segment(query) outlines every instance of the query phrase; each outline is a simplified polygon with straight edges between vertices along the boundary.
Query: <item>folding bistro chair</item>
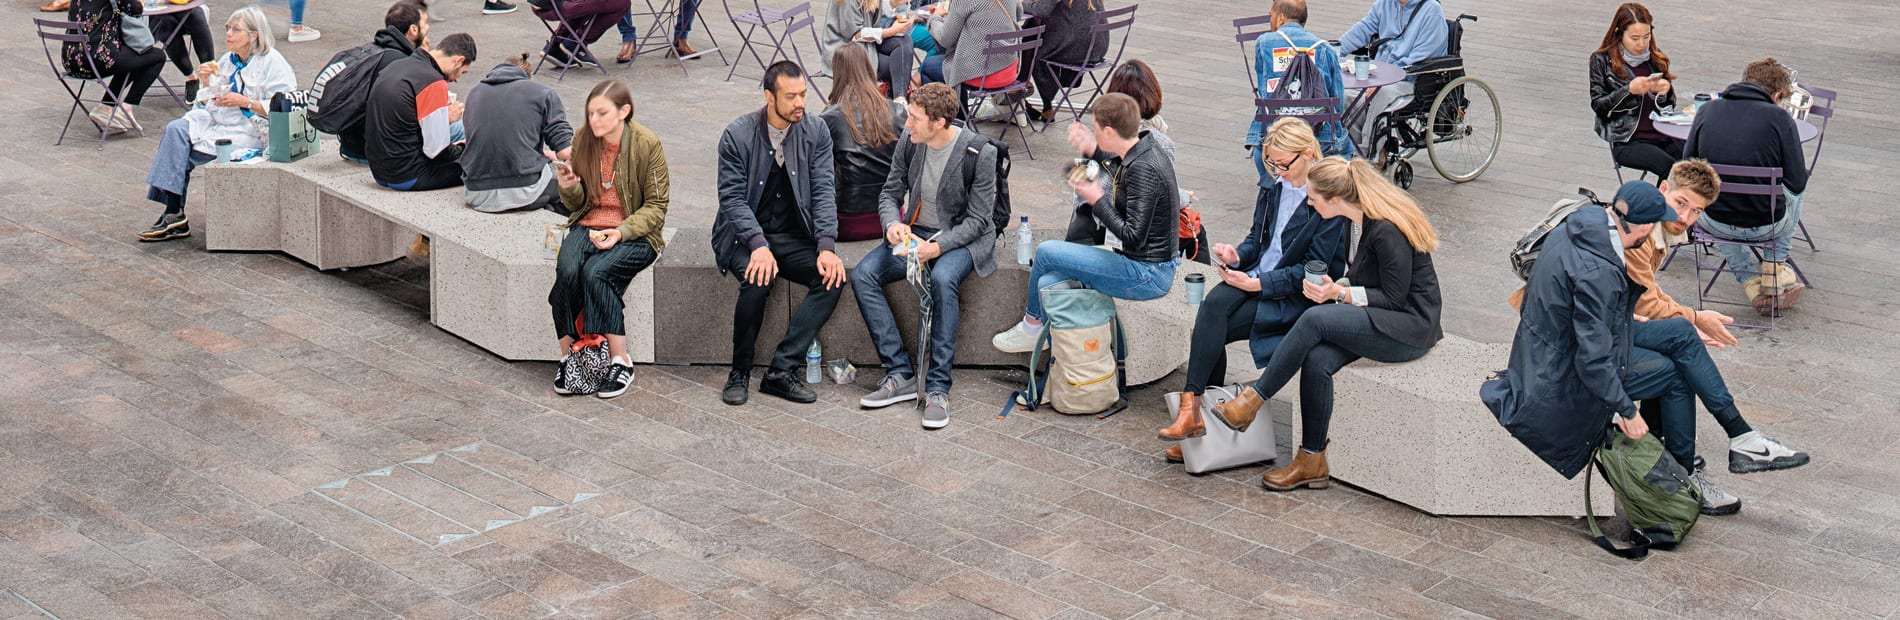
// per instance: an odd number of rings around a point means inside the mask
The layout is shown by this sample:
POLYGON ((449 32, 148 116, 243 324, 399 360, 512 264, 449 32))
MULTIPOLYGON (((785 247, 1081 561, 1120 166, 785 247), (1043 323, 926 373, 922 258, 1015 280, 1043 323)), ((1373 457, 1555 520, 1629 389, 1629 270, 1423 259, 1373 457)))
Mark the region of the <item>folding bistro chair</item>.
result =
POLYGON ((787 29, 787 38, 792 48, 790 59, 801 67, 808 79, 813 81, 810 85, 810 93, 816 96, 821 103, 829 103, 825 98, 826 89, 819 88, 815 82, 817 78, 834 79, 825 69, 823 64, 809 65, 804 62, 802 52, 798 46, 796 34, 801 31, 809 31, 815 50, 822 52, 823 47, 815 28, 813 18, 808 12, 794 21, 787 29))
MULTIPOLYGON (((773 9, 762 5, 759 0, 744 0, 753 6, 753 10, 735 14, 732 5, 734 0, 721 0, 729 19, 741 35, 741 48, 736 54, 735 61, 750 53, 759 64, 762 72, 772 63, 787 56, 784 48, 792 41, 790 25, 800 16, 809 14, 810 2, 802 2, 786 10, 773 9), (769 59, 760 53, 759 47, 769 45, 771 50, 769 59), (774 26, 779 26, 781 30, 774 32, 774 26), (754 40, 755 35, 759 37, 758 41, 754 40)), ((725 81, 730 81, 739 63, 734 62, 725 81)))
MULTIPOLYGON (((1812 104, 1808 112, 1809 119, 1819 116, 1820 122, 1816 123, 1818 132, 1813 152, 1808 163, 1808 169, 1811 176, 1818 161, 1825 139, 1827 125, 1833 115, 1837 96, 1836 90, 1802 85, 1804 89, 1808 90, 1813 100, 1812 104)), ((1798 224, 1799 228, 1795 240, 1808 244, 1811 251, 1819 251, 1803 222, 1798 224)))
POLYGON ((1077 74, 1070 85, 1057 78, 1059 103, 1051 105, 1070 110, 1078 122, 1105 87, 1108 79, 1097 72, 1113 72, 1124 52, 1134 18, 1133 14, 1139 7, 1139 3, 1125 7, 1098 12, 1095 17, 1095 23, 1091 26, 1088 50, 1080 64, 1068 64, 1040 58, 1041 68, 1052 77, 1058 77, 1056 71, 1067 71, 1077 74), (1088 98, 1080 107, 1074 106, 1071 98, 1077 88, 1081 86, 1083 76, 1087 77, 1091 84, 1088 98), (1087 60, 1095 57, 1097 52, 1104 52, 1102 60, 1093 62, 1087 60), (1121 31, 1120 43, 1113 42, 1112 38, 1117 30, 1121 31), (1106 53, 1109 47, 1114 48, 1114 54, 1111 58, 1106 53), (1102 49, 1095 48, 1099 40, 1104 43, 1102 49))
POLYGON ((566 61, 552 63, 558 68, 557 82, 563 81, 568 71, 577 67, 584 61, 592 63, 604 75, 608 75, 606 68, 590 50, 582 39, 600 15, 593 15, 578 23, 568 18, 562 8, 563 0, 548 0, 547 7, 556 19, 551 21, 537 13, 550 36, 550 46, 537 63, 534 73, 539 74, 542 67, 551 63, 547 52, 557 49, 566 57, 566 61))
MULTIPOLYGON (((1006 125, 999 135, 999 139, 1005 137, 1009 128, 1015 126, 1024 144, 1024 153, 1034 160, 1024 129, 1013 122, 1016 114, 1028 115, 1025 97, 1015 95, 1019 93, 1026 94, 1030 87, 1028 82, 1020 78, 1012 78, 1010 82, 993 88, 986 88, 961 84, 955 85, 961 93, 961 100, 969 126, 974 130, 974 123, 989 120, 1002 120, 1006 125), (1001 113, 985 118, 977 118, 977 112, 986 98, 1003 95, 1008 104, 1001 113)), ((1038 26, 1022 30, 986 35, 983 51, 986 66, 994 66, 998 58, 1010 59, 1009 64, 1020 61, 1022 52, 1041 48, 1042 41, 1040 37, 1046 26, 1038 26)), ((1018 75, 1028 75, 1029 72, 1018 71, 1018 75)))
POLYGON ((1235 39, 1239 46, 1246 75, 1251 87, 1257 95, 1260 86, 1256 83, 1256 72, 1253 67, 1254 51, 1251 46, 1261 35, 1271 31, 1268 27, 1271 19, 1270 14, 1232 20, 1232 23, 1236 30, 1235 39))
MULTIPOLYGON (((1688 245, 1697 246, 1701 251, 1691 253, 1696 266, 1697 296, 1697 310, 1709 303, 1752 307, 1751 301, 1731 302, 1708 299, 1708 294, 1720 281, 1723 273, 1750 273, 1729 267, 1727 260, 1718 252, 1712 251, 1718 246, 1740 246, 1749 248, 1759 260, 1766 251, 1773 249, 1775 240, 1749 241, 1725 238, 1710 232, 1699 223, 1690 230, 1688 245), (1706 282, 1702 280, 1704 270, 1711 272, 1706 282)), ((1785 194, 1781 182, 1782 170, 1778 167, 1759 167, 1710 164, 1722 179, 1723 194, 1765 196, 1771 200, 1771 210, 1785 208, 1785 194), (1746 181, 1737 179, 1755 179, 1746 181)), ((1767 325, 1746 323, 1739 320, 1734 325, 1745 327, 1773 329, 1780 310, 1769 312, 1767 325)), ((1813 288, 1790 254, 1785 261, 1802 285, 1813 288)), ((1671 260, 1682 247, 1678 245, 1671 253, 1671 260)))
MULTIPOLYGON (((705 35, 712 43, 712 47, 683 56, 674 53, 672 34, 674 25, 677 21, 681 0, 644 0, 648 10, 641 12, 630 12, 630 16, 649 17, 651 22, 644 35, 640 35, 636 47, 638 54, 645 55, 657 52, 666 53, 674 59, 684 75, 688 75, 687 60, 703 57, 709 54, 718 53, 723 64, 730 65, 710 28, 702 29, 705 35)), ((696 4, 695 17, 699 17, 696 4)))
MULTIPOLYGON (((112 109, 105 125, 99 127, 100 131, 98 149, 103 151, 103 146, 110 133, 110 123, 125 114, 118 105, 110 105, 113 101, 120 101, 130 86, 129 80, 126 88, 116 93, 110 90, 108 77, 81 77, 65 70, 59 58, 53 51, 56 47, 61 48, 67 43, 84 45, 88 42, 86 35, 81 33, 82 23, 49 20, 35 18, 34 22, 50 69, 72 99, 69 113, 55 146, 62 144, 75 114, 94 100, 85 99, 85 91, 88 84, 97 84, 104 93, 97 101, 103 105, 109 105, 112 109)), ((94 76, 102 76, 92 57, 86 56, 87 71, 94 76)), ((143 130, 134 123, 139 135, 143 137, 143 130)))

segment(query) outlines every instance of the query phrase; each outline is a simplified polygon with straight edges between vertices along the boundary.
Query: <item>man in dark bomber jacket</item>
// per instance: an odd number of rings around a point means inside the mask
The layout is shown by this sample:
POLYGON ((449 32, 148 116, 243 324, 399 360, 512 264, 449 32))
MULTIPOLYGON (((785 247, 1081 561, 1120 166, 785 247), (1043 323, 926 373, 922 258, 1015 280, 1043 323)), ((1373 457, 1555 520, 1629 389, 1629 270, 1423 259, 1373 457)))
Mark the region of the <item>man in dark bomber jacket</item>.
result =
POLYGON ((470 92, 464 118, 468 141, 460 161, 464 170, 466 204, 475 210, 492 213, 527 207, 554 206, 559 199, 554 170, 543 149, 554 151, 560 159, 567 159, 575 131, 565 119, 562 100, 550 87, 529 78, 525 53, 508 59, 491 70, 470 92))
MULTIPOLYGON (((1786 67, 1770 57, 1749 64, 1742 81, 1729 86, 1718 99, 1700 106, 1684 148, 1684 157, 1705 159, 1713 164, 1781 168, 1785 196, 1779 201, 1771 197, 1723 192, 1707 209, 1701 225, 1721 237, 1751 241, 1774 240, 1774 249, 1764 252, 1765 261, 1759 265, 1751 248, 1731 245, 1718 246, 1758 311, 1768 312, 1792 306, 1804 288, 1785 264, 1796 231, 1809 175, 1794 118, 1776 105, 1791 91, 1792 78, 1786 67)), ((1724 177, 1724 182, 1762 182, 1760 178, 1724 177)))
POLYGON ((452 124, 461 119, 462 104, 449 102, 448 82, 458 81, 476 58, 475 40, 464 32, 447 36, 432 49, 419 50, 411 56, 394 62, 382 70, 372 88, 367 108, 367 151, 373 176, 380 185, 401 191, 423 191, 462 185, 462 170, 458 162, 464 146, 452 138, 452 124))
POLYGON ((761 82, 766 106, 736 119, 723 131, 718 147, 717 190, 719 205, 713 227, 712 246, 721 273, 732 273, 741 283, 733 321, 733 362, 721 400, 735 406, 747 402, 755 345, 772 286, 778 277, 808 287, 807 295, 792 315, 760 386, 761 392, 799 403, 814 403, 817 395, 793 371, 837 305, 847 273, 834 249, 837 232, 833 146, 825 121, 804 112, 808 85, 802 69, 792 61, 781 61, 769 66, 761 82))

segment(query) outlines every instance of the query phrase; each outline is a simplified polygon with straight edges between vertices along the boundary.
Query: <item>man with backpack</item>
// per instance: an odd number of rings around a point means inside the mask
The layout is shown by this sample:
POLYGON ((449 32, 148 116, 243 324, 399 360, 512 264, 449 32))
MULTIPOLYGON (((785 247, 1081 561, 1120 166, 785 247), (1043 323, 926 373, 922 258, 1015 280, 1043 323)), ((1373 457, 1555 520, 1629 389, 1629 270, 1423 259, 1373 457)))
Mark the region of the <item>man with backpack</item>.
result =
MULTIPOLYGON (((1269 14, 1271 30, 1257 37, 1255 50, 1256 96, 1261 99, 1291 99, 1336 98, 1340 103, 1332 112, 1343 114, 1346 101, 1337 49, 1304 29, 1308 13, 1305 0, 1275 0, 1269 14)), ((1328 122, 1314 128, 1324 155, 1351 158, 1356 151, 1341 122, 1328 122)), ((1268 177, 1260 152, 1266 129, 1257 117, 1251 122, 1245 146, 1255 151, 1254 159, 1261 179, 1268 177)), ((1285 115, 1293 110, 1270 110, 1285 115)), ((1314 108, 1313 113, 1323 112, 1314 108)))
POLYGON ((860 399, 860 407, 875 408, 916 399, 918 377, 882 287, 906 278, 906 252, 916 252, 918 260, 929 265, 933 321, 928 336, 928 350, 916 353, 927 358, 926 401, 920 424, 927 429, 943 428, 949 421, 948 397, 952 382, 951 364, 955 353, 959 313, 959 286, 973 270, 980 278, 993 273, 996 224, 993 220, 999 150, 978 132, 953 126, 960 105, 955 91, 938 82, 914 90, 908 99, 908 114, 878 206, 885 241, 860 262, 850 277, 859 308, 887 373, 876 390, 860 399))
POLYGON ((339 152, 344 159, 361 164, 368 164, 365 121, 369 93, 378 75, 391 63, 414 54, 427 38, 429 23, 426 8, 415 0, 399 0, 386 11, 383 30, 376 32, 372 42, 337 53, 317 75, 310 90, 300 93, 304 103, 308 104, 309 122, 319 130, 336 135, 339 140, 339 152))

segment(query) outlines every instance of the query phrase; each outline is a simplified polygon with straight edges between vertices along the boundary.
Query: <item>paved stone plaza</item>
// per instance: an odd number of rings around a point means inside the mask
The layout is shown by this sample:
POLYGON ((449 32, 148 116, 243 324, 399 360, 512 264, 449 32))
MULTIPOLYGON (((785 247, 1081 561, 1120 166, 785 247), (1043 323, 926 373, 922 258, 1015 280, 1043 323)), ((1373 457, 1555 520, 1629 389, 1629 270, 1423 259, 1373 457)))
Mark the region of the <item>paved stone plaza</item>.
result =
MULTIPOLYGON (((0 60, 0 409, 0 618, 413 617, 839 617, 1012 618, 1594 616, 1895 617, 1900 611, 1900 293, 1891 171, 1899 169, 1900 101, 1900 14, 1883 2, 1657 2, 1658 36, 1688 94, 1735 82, 1747 60, 1772 54, 1843 96, 1805 205, 1820 252, 1795 251, 1816 287, 1774 333, 1743 332, 1741 348, 1714 353, 1752 423, 1815 459, 1796 471, 1713 478, 1746 502, 1739 516, 1704 518, 1682 548, 1630 563, 1591 546, 1581 520, 1436 518, 1346 486, 1277 495, 1260 489, 1259 466, 1196 478, 1161 460, 1162 392, 1179 387, 1179 374, 1134 392, 1136 408, 1105 421, 1042 413, 992 416, 1021 371, 959 370, 951 427, 924 433, 908 408, 858 411, 860 388, 823 387, 818 405, 795 406, 764 396, 736 409, 717 402, 724 368, 642 366, 633 392, 612 401, 554 396, 549 363, 507 363, 428 324, 427 265, 414 260, 327 274, 278 254, 205 253, 202 238, 142 245, 134 237, 158 214, 142 183, 162 125, 180 112, 156 90, 140 113, 149 135, 114 138, 99 152, 81 136, 55 148, 64 103, 30 28, 39 0, 6 0, 0 60)), ((1447 332, 1484 342, 1509 342, 1515 321, 1502 299, 1516 286, 1503 255, 1548 204, 1578 187, 1613 188, 1607 148, 1591 133, 1584 69, 1616 2, 1451 0, 1447 12, 1480 14, 1464 39, 1470 71, 1497 88, 1507 127, 1501 159, 1478 181, 1454 187, 1424 168, 1413 190, 1446 241, 1438 253, 1447 332)), ((1251 110, 1229 19, 1266 12, 1267 1, 1150 0, 1142 5, 1127 57, 1149 60, 1162 75, 1183 185, 1200 193, 1214 240, 1238 239, 1253 205, 1253 173, 1237 146, 1251 110)), ((674 185, 670 226, 708 226, 712 220, 714 143, 727 120, 759 104, 755 65, 727 84, 717 57, 693 61, 691 77, 657 56, 608 69, 634 85, 639 118, 666 140, 674 185)), ((323 60, 379 27, 383 0, 316 0, 308 16, 324 38, 282 47, 305 85, 323 60)), ((476 74, 546 37, 530 13, 482 17, 474 0, 442 0, 433 36, 471 31, 483 50, 476 74)), ((1059 128, 1030 138, 1040 160, 1017 159, 1016 207, 1049 227, 1061 212, 1056 171, 1067 155, 1059 128)), ((1370 3, 1313 1, 1311 31, 1337 37, 1370 3)), ((705 49, 707 27, 732 54, 738 39, 716 0, 707 0, 693 43, 705 49)), ((598 73, 575 72, 559 86, 573 118, 598 73)), ((1719 469, 1727 444, 1704 415, 1699 447, 1719 469)), ((1686 262, 1661 277, 1674 295, 1694 298, 1686 262)), ((214 1, 217 25, 237 4, 214 1)), ((594 50, 612 56, 612 32, 594 50)))

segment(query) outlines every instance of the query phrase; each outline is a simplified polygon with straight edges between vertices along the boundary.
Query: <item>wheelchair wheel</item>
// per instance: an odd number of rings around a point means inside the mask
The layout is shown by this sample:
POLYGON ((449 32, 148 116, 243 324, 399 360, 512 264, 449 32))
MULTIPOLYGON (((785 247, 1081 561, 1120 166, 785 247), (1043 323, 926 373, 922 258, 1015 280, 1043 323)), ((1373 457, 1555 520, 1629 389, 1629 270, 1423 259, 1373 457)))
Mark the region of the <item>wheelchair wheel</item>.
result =
POLYGON ((1471 181, 1481 175, 1494 160, 1500 144, 1502 129, 1501 109, 1493 90, 1482 80, 1467 76, 1457 78, 1440 90, 1431 107, 1428 117, 1431 126, 1427 135, 1426 149, 1434 168, 1445 178, 1455 183, 1471 181))
POLYGON ((1401 189, 1409 190, 1415 177, 1414 169, 1408 160, 1396 160, 1387 171, 1388 178, 1401 189))

